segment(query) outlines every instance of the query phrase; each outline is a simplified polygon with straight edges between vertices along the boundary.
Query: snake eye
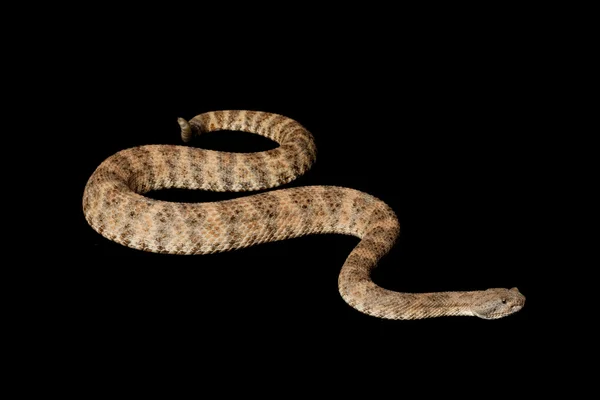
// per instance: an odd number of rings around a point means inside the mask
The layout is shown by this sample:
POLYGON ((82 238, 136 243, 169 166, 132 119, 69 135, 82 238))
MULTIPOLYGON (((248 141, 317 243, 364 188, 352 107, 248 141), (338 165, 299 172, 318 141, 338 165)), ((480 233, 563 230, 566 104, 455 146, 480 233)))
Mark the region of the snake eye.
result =
POLYGON ((507 302, 508 301, 504 298, 501 300, 503 304, 506 304, 507 302))

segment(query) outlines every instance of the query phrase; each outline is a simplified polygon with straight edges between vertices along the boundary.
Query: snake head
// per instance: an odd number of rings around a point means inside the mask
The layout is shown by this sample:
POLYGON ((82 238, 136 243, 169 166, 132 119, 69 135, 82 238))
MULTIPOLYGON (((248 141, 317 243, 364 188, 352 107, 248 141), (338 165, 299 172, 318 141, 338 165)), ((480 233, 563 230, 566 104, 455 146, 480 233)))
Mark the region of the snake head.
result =
POLYGON ((507 316, 520 310, 523 306, 525 302, 525 298, 516 287, 511 289, 496 288, 479 292, 471 308, 474 315, 484 319, 496 319, 507 316))

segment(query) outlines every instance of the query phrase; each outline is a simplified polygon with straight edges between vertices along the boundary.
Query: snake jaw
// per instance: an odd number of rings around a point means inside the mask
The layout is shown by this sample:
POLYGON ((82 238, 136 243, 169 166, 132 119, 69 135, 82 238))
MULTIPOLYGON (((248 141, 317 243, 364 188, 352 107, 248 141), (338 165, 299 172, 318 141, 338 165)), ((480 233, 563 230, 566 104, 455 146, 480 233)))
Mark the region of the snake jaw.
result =
POLYGON ((504 317, 519 311, 524 306, 525 298, 515 287, 511 289, 490 289, 478 293, 476 300, 471 308, 473 315, 485 319, 496 319, 504 317))

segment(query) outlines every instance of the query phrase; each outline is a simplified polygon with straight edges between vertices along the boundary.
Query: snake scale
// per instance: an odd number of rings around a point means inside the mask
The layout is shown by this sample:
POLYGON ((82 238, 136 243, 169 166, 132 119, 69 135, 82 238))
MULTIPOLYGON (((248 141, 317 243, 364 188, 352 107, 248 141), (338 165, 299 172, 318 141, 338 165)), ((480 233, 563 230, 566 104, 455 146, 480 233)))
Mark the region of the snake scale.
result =
POLYGON ((152 252, 189 255, 222 252, 311 234, 332 233, 356 236, 360 239, 341 268, 337 285, 341 296, 349 305, 366 314, 384 319, 419 319, 432 317, 461 315, 495 319, 514 313, 523 307, 525 299, 516 288, 458 292, 404 293, 388 290, 375 284, 370 277, 372 270, 393 246, 400 232, 398 218, 389 206, 373 196, 353 189, 331 186, 310 186, 281 189, 223 201, 204 203, 184 203, 161 201, 143 196, 147 191, 168 188, 180 188, 235 192, 268 189, 287 183, 306 172, 316 159, 316 148, 311 133, 296 121, 281 115, 255 111, 238 110, 208 112, 196 116, 189 121, 178 119, 184 143, 196 135, 217 130, 246 131, 266 137, 278 143, 279 147, 264 152, 246 153, 223 152, 176 145, 146 145, 123 150, 107 158, 91 175, 84 190, 83 211, 86 219, 93 229, 110 240, 135 249, 152 252))

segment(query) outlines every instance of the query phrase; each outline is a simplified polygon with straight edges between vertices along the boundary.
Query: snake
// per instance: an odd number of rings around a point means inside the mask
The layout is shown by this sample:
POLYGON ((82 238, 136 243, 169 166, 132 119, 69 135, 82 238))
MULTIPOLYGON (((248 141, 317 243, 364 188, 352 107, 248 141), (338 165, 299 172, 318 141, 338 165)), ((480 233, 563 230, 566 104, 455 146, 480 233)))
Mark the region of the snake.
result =
POLYGON ((119 244, 142 251, 183 255, 203 255, 227 251, 314 234, 337 234, 354 236, 359 240, 342 265, 338 279, 338 291, 348 305, 365 314, 382 319, 408 320, 447 316, 474 316, 486 319, 496 319, 513 314, 524 306, 525 298, 517 288, 419 293, 391 291, 377 284, 371 278, 372 271, 394 246, 400 234, 400 224, 395 212, 383 201, 369 194, 350 188, 320 185, 270 189, 286 184, 306 173, 316 160, 317 151, 313 135, 296 120, 274 113, 245 110, 224 110, 201 113, 189 120, 177 119, 183 142, 188 143, 196 136, 215 131, 243 131, 261 135, 279 144, 271 150, 245 153, 210 150, 188 145, 147 144, 122 150, 106 158, 95 170, 86 183, 83 194, 83 213, 88 224, 102 236, 119 244), (261 192, 226 200, 195 203, 158 200, 145 195, 149 192, 169 188, 192 189, 221 192, 261 192))

